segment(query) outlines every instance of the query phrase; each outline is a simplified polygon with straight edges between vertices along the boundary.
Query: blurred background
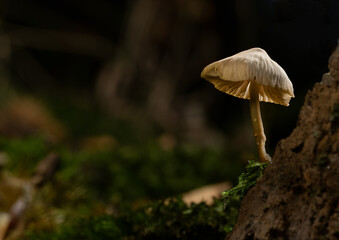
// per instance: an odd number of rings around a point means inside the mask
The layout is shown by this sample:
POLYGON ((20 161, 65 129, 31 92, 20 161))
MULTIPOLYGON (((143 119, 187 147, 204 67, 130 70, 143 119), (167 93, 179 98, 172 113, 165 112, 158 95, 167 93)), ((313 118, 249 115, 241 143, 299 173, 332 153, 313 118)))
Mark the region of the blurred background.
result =
MULTIPOLYGON (((336 45, 339 34, 339 1, 335 0, 200 0, 171 1, 143 0, 124 1, 120 0, 70 1, 1 0, 0 40, 1 98, 23 94, 42 100, 43 104, 51 103, 93 110, 94 118, 96 112, 103 112, 115 118, 130 120, 147 128, 152 128, 159 135, 165 134, 168 138, 183 139, 204 145, 231 146, 242 152, 250 152, 255 149, 249 117, 248 102, 219 92, 210 84, 200 78, 200 72, 207 64, 252 47, 261 47, 285 69, 294 85, 296 99, 292 99, 289 108, 271 104, 261 104, 269 151, 272 155, 276 142, 289 134, 295 125, 305 94, 327 71, 328 58, 336 45)), ((92 120, 75 115, 76 127, 67 132, 68 137, 88 132, 92 120)), ((62 118, 71 109, 53 106, 54 112, 62 118)), ((54 126, 54 137, 61 138, 67 133, 54 126)), ((5 131, 9 127, 1 126, 2 134, 18 134, 5 131)), ((1 121, 2 125, 15 124, 9 119, 1 121)))
POLYGON ((328 59, 337 44, 339 33, 339 0, 98 0, 94 1, 78 0, 41 1, 35 0, 0 0, 0 213, 5 215, 22 194, 22 190, 40 162, 51 152, 55 152, 60 160, 53 179, 37 192, 26 214, 26 229, 52 229, 70 219, 82 216, 106 214, 115 215, 123 211, 121 205, 128 202, 135 208, 150 200, 170 197, 209 184, 226 182, 217 193, 234 183, 248 160, 257 158, 250 118, 248 101, 236 98, 217 91, 212 85, 200 77, 201 70, 208 64, 252 47, 261 47, 285 69, 294 86, 295 96, 288 107, 267 103, 261 103, 268 152, 272 157, 277 142, 290 134, 295 126, 305 95, 327 70, 328 59))

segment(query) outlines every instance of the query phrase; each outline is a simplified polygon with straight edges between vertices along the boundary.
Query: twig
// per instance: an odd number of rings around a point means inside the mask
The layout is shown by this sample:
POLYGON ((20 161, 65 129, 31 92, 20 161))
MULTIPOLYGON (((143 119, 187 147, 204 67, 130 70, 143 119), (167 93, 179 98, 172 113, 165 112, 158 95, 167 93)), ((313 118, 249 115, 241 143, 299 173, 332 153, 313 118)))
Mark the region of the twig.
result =
POLYGON ((0 233, 0 240, 6 239, 9 235, 11 233, 20 225, 22 225, 24 221, 23 218, 26 211, 32 203, 36 191, 40 188, 47 182, 51 179, 56 171, 59 161, 59 157, 55 153, 51 153, 41 161, 37 167, 35 173, 28 183, 23 186, 23 192, 22 196, 17 199, 10 209, 9 214, 9 219, 7 227, 5 227, 5 231, 2 239, 0 233))

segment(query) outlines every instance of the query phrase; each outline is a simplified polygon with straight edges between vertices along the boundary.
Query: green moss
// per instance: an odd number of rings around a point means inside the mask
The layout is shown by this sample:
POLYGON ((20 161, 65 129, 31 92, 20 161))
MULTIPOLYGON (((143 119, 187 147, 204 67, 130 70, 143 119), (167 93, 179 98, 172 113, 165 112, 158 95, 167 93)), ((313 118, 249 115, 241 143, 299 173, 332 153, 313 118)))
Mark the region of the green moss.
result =
POLYGON ((177 147, 171 151, 164 151, 154 143, 147 143, 143 146, 123 146, 115 150, 110 151, 92 152, 84 151, 76 153, 72 153, 68 151, 62 151, 61 156, 62 161, 60 169, 57 174, 58 182, 67 182, 71 185, 77 184, 86 188, 90 195, 97 200, 102 200, 109 199, 113 195, 117 202, 123 200, 126 201, 133 200, 144 197, 155 199, 172 196, 177 194, 206 184, 223 181, 226 179, 234 180, 241 167, 239 162, 226 161, 227 157, 224 153, 210 149, 177 147))
POLYGON ((244 173, 240 175, 238 185, 230 190, 225 192, 223 200, 226 205, 226 209, 218 200, 211 207, 204 203, 187 205, 179 198, 168 201, 155 201, 144 207, 133 210, 129 204, 121 204, 118 213, 114 216, 105 215, 98 217, 87 217, 78 219, 64 225, 58 229, 53 231, 27 231, 24 240, 45 240, 50 239, 55 240, 80 239, 149 239, 223 239, 232 229, 236 221, 241 200, 249 189, 255 185, 257 178, 262 176, 267 163, 261 163, 250 161, 244 173))
POLYGON ((51 148, 41 137, 37 136, 33 136, 23 139, 13 139, 0 137, 0 149, 8 155, 9 161, 6 167, 10 170, 24 175, 31 174, 34 170, 37 164, 42 158, 46 156, 48 152, 51 148))
POLYGON ((25 240, 45 240, 49 239, 56 240, 77 239, 90 240, 121 239, 221 239, 225 238, 225 227, 228 227, 229 223, 233 223, 234 215, 227 215, 223 210, 221 205, 216 203, 209 207, 205 203, 195 204, 188 206, 179 198, 166 203, 163 201, 157 201, 146 207, 133 211, 127 209, 120 217, 106 216, 79 220, 61 228, 57 231, 53 232, 34 232, 26 233, 25 240))
MULTIPOLYGON (((53 149, 60 157, 60 163, 52 181, 48 182, 43 188, 39 190, 32 205, 27 214, 27 229, 55 229, 60 222, 65 223, 76 219, 103 214, 108 205, 115 212, 121 212, 122 206, 143 205, 151 200, 174 196, 178 194, 206 184, 235 179, 241 167, 240 161, 231 161, 232 156, 221 151, 205 148, 183 145, 178 146, 171 150, 164 150, 154 141, 147 141, 143 145, 135 144, 119 146, 112 150, 102 151, 72 151, 66 146, 51 146, 47 144, 38 136, 24 139, 0 139, 0 147, 8 154, 10 161, 6 168, 13 170, 19 176, 30 176, 40 161, 53 149), (44 222, 49 223, 47 227, 44 222), (43 215, 43 218, 37 217, 43 215)), ((190 210, 184 213, 189 214, 190 210)))
POLYGON ((250 160, 248 165, 246 167, 246 171, 239 176, 238 183, 236 186, 229 190, 224 192, 222 198, 225 205, 226 212, 229 209, 238 209, 240 206, 241 201, 248 191, 255 185, 258 178, 262 176, 263 172, 266 167, 268 163, 254 162, 256 161, 250 160))

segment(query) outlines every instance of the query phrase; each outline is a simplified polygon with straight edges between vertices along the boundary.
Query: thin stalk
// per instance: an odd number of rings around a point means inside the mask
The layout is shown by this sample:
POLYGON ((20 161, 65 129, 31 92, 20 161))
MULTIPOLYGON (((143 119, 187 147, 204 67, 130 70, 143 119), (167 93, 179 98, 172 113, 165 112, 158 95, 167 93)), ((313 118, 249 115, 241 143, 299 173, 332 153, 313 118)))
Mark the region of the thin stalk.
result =
POLYGON ((250 105, 251 119, 256 143, 260 162, 269 162, 271 161, 271 157, 266 153, 265 146, 266 138, 262 121, 260 109, 260 105, 258 87, 256 83, 255 82, 251 82, 250 89, 250 105))

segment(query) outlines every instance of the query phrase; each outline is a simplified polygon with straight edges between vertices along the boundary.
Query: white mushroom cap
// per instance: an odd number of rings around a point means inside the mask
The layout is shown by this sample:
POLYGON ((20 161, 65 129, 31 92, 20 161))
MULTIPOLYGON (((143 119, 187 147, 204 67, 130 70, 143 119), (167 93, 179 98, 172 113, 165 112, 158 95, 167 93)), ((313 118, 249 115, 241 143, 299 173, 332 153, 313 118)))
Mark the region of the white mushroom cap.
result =
POLYGON ((201 74, 201 77, 204 78, 213 84, 218 90, 237 97, 245 99, 250 99, 250 93, 249 89, 253 81, 258 85, 259 100, 261 101, 274 103, 288 106, 291 97, 294 97, 293 86, 285 71, 276 62, 272 60, 264 50, 260 48, 252 48, 208 65, 204 69, 201 74))

